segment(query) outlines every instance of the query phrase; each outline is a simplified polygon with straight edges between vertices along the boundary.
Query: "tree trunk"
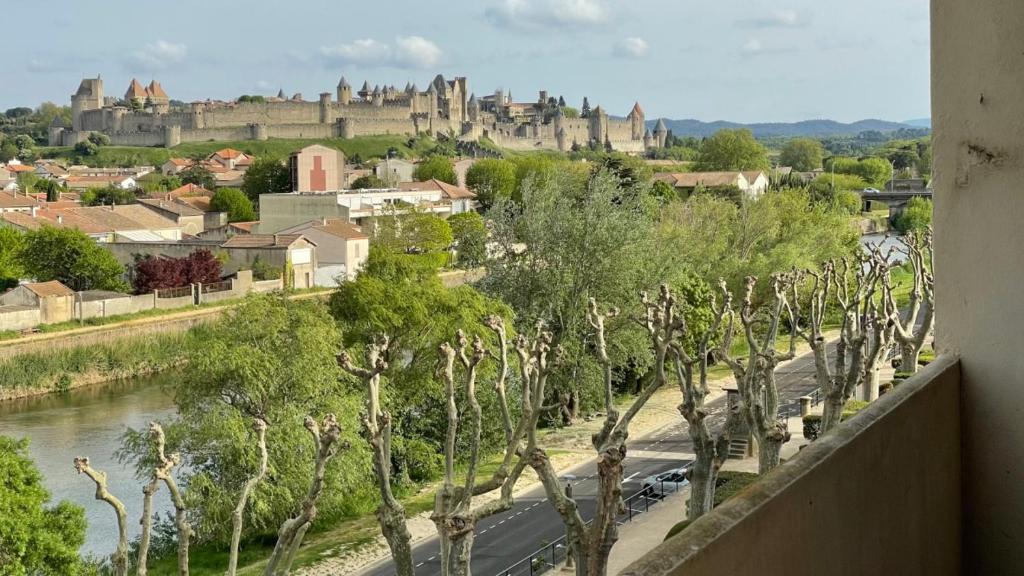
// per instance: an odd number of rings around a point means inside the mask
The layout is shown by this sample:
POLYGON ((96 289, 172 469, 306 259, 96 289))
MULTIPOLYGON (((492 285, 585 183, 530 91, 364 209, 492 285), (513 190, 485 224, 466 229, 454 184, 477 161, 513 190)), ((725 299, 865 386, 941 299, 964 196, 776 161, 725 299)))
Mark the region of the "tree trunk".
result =
POLYGON ((597 507, 594 518, 588 532, 588 544, 586 568, 587 576, 605 576, 610 552, 618 539, 617 518, 622 508, 622 487, 623 469, 622 462, 625 457, 625 445, 605 449, 598 458, 599 493, 597 499, 597 507))
POLYGON ((900 372, 916 373, 919 367, 918 363, 920 352, 920 348, 911 343, 900 345, 901 351, 901 359, 900 372))
POLYGON ((140 522, 142 526, 138 555, 137 576, 145 576, 148 574, 148 553, 150 545, 152 526, 152 499, 159 486, 159 481, 155 476, 148 485, 144 487, 143 510, 140 522))
POLYGON ((877 400, 879 394, 881 371, 880 367, 876 366, 872 367, 869 367, 867 376, 862 387, 862 400, 869 402, 877 400))
POLYGON ((773 430, 758 439, 759 474, 763 475, 769 472, 780 464, 780 459, 781 449, 786 439, 782 433, 776 430, 773 430))
POLYGON ((266 422, 261 419, 256 419, 254 423, 254 429, 257 435, 257 444, 260 454, 260 463, 255 475, 247 480, 242 489, 238 503, 232 514, 232 534, 229 552, 229 562, 227 576, 235 576, 237 570, 238 554, 243 525, 244 511, 251 493, 266 474, 268 465, 268 453, 266 445, 266 422))
POLYGON ((447 573, 451 576, 471 576, 471 556, 474 537, 473 527, 467 527, 467 530, 458 536, 451 539, 450 561, 449 568, 447 573))
POLYGON ((118 542, 112 558, 112 568, 115 576, 126 576, 128 568, 128 543, 126 510, 122 502, 108 491, 106 473, 91 468, 88 457, 76 457, 73 462, 77 472, 87 476, 96 484, 95 499, 107 502, 114 510, 117 518, 118 528, 118 542))
POLYGON ((714 503, 715 485, 718 474, 718 470, 714 458, 714 454, 701 454, 702 451, 706 452, 706 448, 697 450, 697 457, 689 469, 690 497, 687 503, 687 519, 692 521, 712 510, 714 503))
POLYGON ((825 397, 823 404, 823 412, 821 422, 821 434, 825 433, 839 425, 841 421, 842 412, 845 405, 845 401, 840 390, 834 390, 825 397))

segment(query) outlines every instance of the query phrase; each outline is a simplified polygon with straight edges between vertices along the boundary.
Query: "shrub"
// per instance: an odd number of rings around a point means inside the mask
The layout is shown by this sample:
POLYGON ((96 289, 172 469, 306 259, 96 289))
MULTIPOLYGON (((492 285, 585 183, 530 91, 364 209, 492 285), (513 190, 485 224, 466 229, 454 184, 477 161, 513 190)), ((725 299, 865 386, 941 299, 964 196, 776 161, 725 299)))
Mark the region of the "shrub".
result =
MULTIPOLYGON (((716 483, 714 502, 714 506, 717 507, 731 497, 735 495, 751 484, 758 480, 759 475, 755 473, 732 471, 720 471, 716 483)), ((665 541, 674 536, 689 526, 691 522, 690 520, 683 520, 672 527, 665 537, 665 541)))
POLYGON ((412 438, 404 441, 403 465, 409 479, 415 482, 429 481, 439 477, 443 468, 443 456, 429 443, 419 438, 412 438))
POLYGON ((817 439, 821 431, 821 420, 822 418, 820 414, 809 414, 803 417, 803 434, 806 439, 811 440, 817 439))

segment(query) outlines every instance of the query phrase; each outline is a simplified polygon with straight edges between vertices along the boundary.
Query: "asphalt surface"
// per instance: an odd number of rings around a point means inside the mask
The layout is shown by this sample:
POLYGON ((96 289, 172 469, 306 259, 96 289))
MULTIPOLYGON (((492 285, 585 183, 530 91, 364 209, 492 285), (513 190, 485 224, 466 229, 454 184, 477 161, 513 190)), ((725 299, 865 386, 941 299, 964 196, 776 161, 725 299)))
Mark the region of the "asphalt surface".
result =
MULTIPOLYGON (((530 573, 528 562, 523 562, 510 571, 510 567, 530 557, 564 535, 564 526, 560 517, 548 501, 542 487, 538 486, 518 497, 511 510, 482 521, 478 524, 472 555, 472 572, 480 576, 516 576, 530 573)), ((625 462, 624 498, 641 492, 643 478, 685 465, 692 460, 692 446, 685 421, 680 417, 679 422, 658 430, 643 437, 631 439, 628 444, 629 454, 625 462)), ((813 357, 807 353, 778 369, 776 375, 780 398, 780 412, 788 416, 799 415, 799 398, 815 389, 813 357)), ((584 519, 591 520, 596 506, 594 498, 597 491, 596 464, 592 459, 562 475, 573 485, 573 495, 584 519)), ((432 576, 440 573, 439 544, 435 536, 417 544, 413 550, 417 576, 432 576)), ((724 423, 725 400, 723 396, 708 404, 710 425, 714 431, 724 423)), ((393 576, 395 572, 389 558, 362 572, 367 576, 393 576)), ((630 513, 641 513, 647 503, 642 496, 629 501, 625 521, 630 513)), ((564 555, 562 548, 554 551, 559 561, 564 555)), ((549 560, 553 551, 549 548, 543 553, 549 560)))

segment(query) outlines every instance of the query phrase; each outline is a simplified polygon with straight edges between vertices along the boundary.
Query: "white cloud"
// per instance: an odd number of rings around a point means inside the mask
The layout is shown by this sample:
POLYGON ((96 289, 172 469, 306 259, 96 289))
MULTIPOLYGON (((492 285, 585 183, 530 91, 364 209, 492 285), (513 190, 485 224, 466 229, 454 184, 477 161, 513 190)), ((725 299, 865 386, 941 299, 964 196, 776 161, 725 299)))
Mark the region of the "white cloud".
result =
POLYGON ((420 36, 396 37, 394 56, 395 65, 406 68, 430 68, 439 64, 443 54, 441 49, 433 42, 420 36))
POLYGON ((367 38, 368 39, 358 39, 350 43, 321 47, 320 51, 327 61, 336 64, 373 66, 386 64, 392 57, 391 47, 376 40, 367 38))
POLYGON ((617 43, 614 49, 614 55, 625 58, 629 58, 638 59, 643 58, 649 53, 649 45, 643 38, 637 37, 629 37, 617 43))
POLYGON ((511 28, 574 27, 587 27, 603 24, 608 20, 609 10, 604 0, 500 0, 495 4, 485 9, 485 17, 497 26, 511 28))
POLYGON ((182 62, 187 54, 187 46, 182 43, 174 43, 163 40, 159 40, 145 46, 141 49, 132 52, 128 57, 127 63, 130 68, 145 71, 161 70, 182 62))
POLYGON ((771 28, 798 28, 806 26, 808 22, 807 19, 795 10, 791 9, 778 9, 768 14, 751 18, 739 20, 738 22, 741 26, 758 29, 771 28))
POLYGON ((741 46, 741 51, 746 54, 756 54, 762 52, 764 49, 762 44, 760 40, 756 38, 751 38, 741 46))
POLYGON ((420 36, 409 36, 407 37, 397 37, 393 46, 374 39, 361 39, 345 44, 321 47, 320 52, 326 64, 330 66, 354 65, 368 68, 387 66, 399 68, 430 68, 438 65, 444 53, 436 43, 420 36))

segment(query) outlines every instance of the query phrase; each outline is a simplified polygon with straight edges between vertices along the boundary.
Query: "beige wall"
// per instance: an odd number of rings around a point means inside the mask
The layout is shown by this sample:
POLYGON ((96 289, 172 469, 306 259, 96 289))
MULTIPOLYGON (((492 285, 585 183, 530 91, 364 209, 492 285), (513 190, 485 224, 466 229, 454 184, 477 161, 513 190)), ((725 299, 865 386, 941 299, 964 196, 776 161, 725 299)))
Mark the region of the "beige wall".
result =
POLYGON ((294 191, 313 191, 317 192, 342 190, 343 186, 344 164, 344 154, 337 150, 319 145, 313 145, 305 148, 299 153, 291 157, 289 166, 292 173, 292 186, 294 191))
POLYGON ((787 462, 627 568, 622 575, 721 576, 875 576, 951 576, 960 574, 961 522, 960 374, 955 359, 944 358, 932 363, 915 376, 797 454, 787 462))
POLYGON ((932 0, 932 81, 937 300, 937 347, 941 352, 961 355, 963 368, 964 488, 966 573, 994 575, 1020 574, 1024 563, 1024 359, 1021 349, 1024 332, 1024 304, 1020 301, 1024 280, 1024 195, 1021 190, 1024 171, 1024 4, 1019 0, 932 0))

